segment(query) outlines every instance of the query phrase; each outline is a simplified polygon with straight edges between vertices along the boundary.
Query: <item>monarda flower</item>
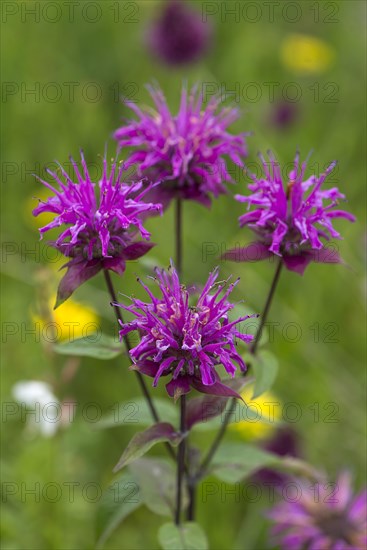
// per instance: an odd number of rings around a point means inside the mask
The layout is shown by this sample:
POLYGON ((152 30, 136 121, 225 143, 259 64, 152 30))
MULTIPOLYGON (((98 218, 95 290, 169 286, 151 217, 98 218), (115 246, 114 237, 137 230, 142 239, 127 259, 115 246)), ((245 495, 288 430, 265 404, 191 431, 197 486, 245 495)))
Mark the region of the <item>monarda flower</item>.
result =
POLYGON ((170 112, 162 92, 149 87, 148 88, 155 104, 156 110, 143 111, 134 103, 127 104, 136 114, 139 120, 131 120, 115 132, 114 136, 120 147, 130 147, 134 149, 125 163, 127 169, 136 164, 138 177, 147 176, 150 181, 162 181, 155 189, 157 202, 167 206, 173 198, 196 200, 206 206, 210 206, 212 198, 226 192, 225 182, 232 182, 226 163, 225 157, 229 157, 236 165, 243 166, 242 158, 246 153, 244 134, 233 136, 226 130, 238 117, 238 110, 229 107, 218 110, 220 102, 218 98, 212 98, 206 108, 202 107, 203 99, 202 94, 193 89, 188 98, 186 88, 182 90, 181 102, 178 114, 174 117, 170 112))
POLYGON ((81 156, 82 171, 80 171, 75 161, 71 158, 74 176, 73 180, 60 165, 60 174, 47 170, 58 185, 59 190, 44 180, 39 179, 55 195, 42 202, 32 211, 35 216, 44 212, 50 212, 56 216, 48 225, 40 229, 41 238, 48 231, 55 228, 60 228, 61 232, 57 240, 49 243, 71 260, 64 267, 68 270, 59 284, 56 307, 66 300, 79 286, 103 269, 114 271, 120 275, 124 272, 127 260, 135 260, 149 251, 153 244, 149 242, 150 234, 143 226, 140 217, 143 213, 160 210, 160 205, 147 203, 142 200, 148 189, 142 190, 142 181, 127 187, 121 180, 124 167, 114 162, 108 175, 106 158, 103 162, 103 172, 101 181, 97 184, 92 182, 82 153, 81 156))
POLYGON ((239 218, 240 227, 249 226, 257 236, 258 240, 246 247, 230 250, 223 255, 224 259, 235 261, 250 261, 266 259, 274 255, 282 258, 286 268, 302 275, 308 264, 312 261, 334 263, 342 261, 336 251, 325 247, 323 239, 328 241, 330 237, 340 239, 340 234, 334 229, 332 222, 334 218, 344 218, 350 221, 356 221, 354 216, 338 208, 340 201, 344 201, 345 197, 336 187, 326 190, 321 189, 326 178, 335 167, 336 162, 331 163, 327 169, 318 177, 313 175, 304 181, 307 160, 299 166, 299 154, 295 156, 294 169, 290 172, 286 186, 283 182, 279 165, 269 152, 270 166, 260 155, 265 175, 261 178, 251 174, 254 183, 249 185, 252 194, 248 196, 235 195, 236 200, 248 204, 248 208, 254 208, 239 218))
POLYGON ((366 491, 354 497, 352 492, 349 473, 344 473, 339 478, 336 484, 319 484, 301 483, 297 485, 299 498, 280 502, 267 514, 275 524, 272 531, 276 543, 284 550, 359 550, 366 548, 367 540, 367 519, 366 491))
POLYGON ((166 387, 168 394, 176 399, 180 396, 187 393, 193 388, 200 392, 218 395, 240 397, 236 392, 221 382, 216 369, 221 364, 233 379, 237 364, 242 372, 246 370, 246 365, 236 349, 236 339, 249 343, 253 336, 241 333, 236 326, 250 317, 245 316, 231 322, 228 317, 228 312, 235 306, 226 300, 238 281, 227 286, 227 282, 215 283, 218 276, 218 269, 211 273, 195 304, 190 305, 190 291, 181 284, 176 271, 172 265, 167 271, 156 269, 155 279, 160 289, 161 297, 156 298, 148 288, 142 283, 151 300, 147 303, 132 298, 132 306, 119 305, 134 315, 136 319, 128 323, 122 324, 121 337, 132 331, 139 331, 141 338, 140 343, 129 352, 133 362, 132 369, 154 378, 153 386, 157 386, 160 376, 170 376, 166 387))
POLYGON ((211 33, 211 28, 208 23, 203 22, 201 14, 187 5, 187 1, 177 0, 171 0, 166 2, 158 19, 151 26, 148 32, 147 41, 151 51, 164 62, 172 66, 185 64, 196 61, 204 54, 207 49, 211 33))
MULTIPOLYGON (((299 436, 297 432, 289 426, 285 425, 277 429, 273 437, 262 444, 261 447, 267 451, 279 456, 300 458, 302 453, 301 453, 299 436)), ((263 484, 264 484, 280 487, 291 480, 287 474, 268 468, 263 468, 254 473, 253 480, 263 484)))
POLYGON ((284 131, 293 126, 298 119, 300 114, 298 105, 294 102, 284 101, 279 101, 273 104, 271 111, 269 115, 269 125, 279 130, 284 131))

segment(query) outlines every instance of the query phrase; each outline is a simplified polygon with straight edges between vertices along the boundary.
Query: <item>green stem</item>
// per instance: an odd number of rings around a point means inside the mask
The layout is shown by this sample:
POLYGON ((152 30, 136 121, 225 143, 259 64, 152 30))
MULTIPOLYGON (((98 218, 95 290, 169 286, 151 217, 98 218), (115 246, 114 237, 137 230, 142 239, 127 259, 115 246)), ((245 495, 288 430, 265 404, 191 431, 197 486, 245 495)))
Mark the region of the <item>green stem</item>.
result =
POLYGON ((197 478, 200 479, 204 476, 209 466, 211 461, 219 446, 224 436, 232 414, 236 406, 236 398, 232 398, 230 408, 226 411, 226 415, 224 421, 221 426, 220 430, 219 430, 215 439, 214 440, 212 445, 202 463, 199 469, 198 473, 197 478))
MULTIPOLYGON (((150 411, 151 415, 153 419, 156 423, 160 422, 159 416, 144 380, 144 379, 140 372, 134 371, 137 377, 139 385, 141 389, 150 411)), ((123 315, 122 317, 121 308, 115 305, 117 302, 117 298, 110 275, 108 270, 104 270, 104 274, 108 290, 110 294, 115 312, 117 320, 124 324, 123 315)), ((173 459, 176 460, 176 456, 174 451, 170 445, 167 442, 165 445, 167 450, 173 459)), ((124 335, 123 338, 127 351, 130 352, 131 348, 129 340, 127 335, 124 335)))
POLYGON ((182 272, 182 257, 183 253, 182 240, 182 199, 178 198, 177 197, 175 205, 175 239, 176 257, 175 261, 178 274, 181 276, 182 272))
POLYGON ((196 483, 195 478, 188 480, 188 485, 187 483, 188 488, 189 502, 187 513, 187 520, 190 521, 194 521, 195 519, 196 496, 196 483))
POLYGON ((186 432, 186 396, 182 395, 180 399, 180 431, 183 437, 182 441, 180 442, 178 451, 177 460, 177 479, 176 502, 176 506, 175 521, 176 525, 180 525, 181 510, 182 504, 182 485, 185 469, 186 432))
MULTIPOLYGON (((146 400, 153 419, 156 423, 160 421, 159 416, 150 395, 142 375, 139 371, 134 371, 137 376, 138 381, 139 385, 146 400)), ((124 324, 123 315, 122 317, 121 308, 116 305, 117 301, 116 295, 110 275, 108 270, 104 270, 104 274, 106 282, 113 304, 117 320, 124 324)), ((127 335, 124 335, 123 338, 127 351, 130 352, 131 348, 129 340, 127 335)))
MULTIPOLYGON (((234 412, 236 405, 236 398, 233 398, 220 429, 200 467, 195 477, 196 483, 194 483, 194 493, 195 491, 195 486, 199 480, 205 476, 212 459, 218 448, 225 434, 233 412, 234 412)), ((274 275, 267 299, 264 308, 260 323, 258 328, 252 345, 250 349, 251 353, 255 355, 264 325, 266 321, 274 295, 279 279, 283 263, 281 258, 280 258, 274 275)))
POLYGON ((282 270, 283 262, 282 258, 279 258, 276 270, 273 278, 271 286, 264 308, 261 318, 260 323, 255 336, 254 340, 250 349, 251 353, 255 356, 257 349, 261 336, 263 328, 266 322, 275 291, 276 290, 280 275, 282 270))

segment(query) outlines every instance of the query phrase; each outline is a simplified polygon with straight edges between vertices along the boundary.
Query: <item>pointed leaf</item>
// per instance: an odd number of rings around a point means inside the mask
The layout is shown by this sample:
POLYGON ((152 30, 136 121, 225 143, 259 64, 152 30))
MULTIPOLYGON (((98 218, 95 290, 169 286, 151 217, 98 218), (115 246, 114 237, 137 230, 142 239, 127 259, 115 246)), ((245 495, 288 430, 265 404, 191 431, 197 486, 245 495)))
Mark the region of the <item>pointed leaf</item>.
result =
POLYGON ((192 387, 193 387, 198 391, 205 394, 212 395, 229 398, 229 397, 233 397, 242 400, 241 396, 233 389, 227 385, 224 384, 219 380, 210 385, 206 385, 201 382, 197 379, 193 379, 192 383, 192 387))
POLYGON ((125 472, 116 479, 116 480, 104 493, 99 504, 96 520, 97 538, 98 536, 97 548, 101 548, 114 531, 126 517, 139 507, 143 503, 139 486, 134 478, 130 473, 125 472))
POLYGON ((69 342, 64 342, 59 344, 55 344, 53 349, 57 353, 63 355, 83 356, 106 360, 112 359, 121 354, 124 350, 124 346, 118 342, 112 337, 107 335, 95 333, 87 337, 79 338, 69 342))
MULTIPOLYGON (((141 496, 144 503, 152 512, 165 516, 172 517, 175 509, 176 489, 176 467, 174 463, 165 459, 144 457, 136 460, 129 465, 129 469, 141 488, 141 496)), ((183 496, 182 505, 184 509, 187 505, 188 499, 186 487, 184 484, 183 491, 183 496)))
POLYGON ((281 457, 263 450, 254 446, 246 444, 233 442, 228 442, 222 444, 214 457, 211 470, 214 475, 225 482, 232 483, 238 482, 254 473, 257 469, 274 466, 281 462, 281 457))
POLYGON ((168 523, 161 526, 158 533, 158 538, 163 550, 208 550, 208 544, 206 536, 203 530, 197 523, 191 522, 187 522, 178 526, 172 523, 168 523))
POLYGON ((307 463, 299 459, 291 457, 278 455, 264 450, 249 444, 233 442, 226 442, 221 445, 213 459, 211 473, 223 481, 230 483, 236 483, 251 475, 260 469, 265 467, 283 471, 289 471, 297 475, 306 477, 314 481, 318 481, 323 478, 320 473, 307 463))
POLYGON ((168 423, 157 423, 146 430, 138 433, 132 438, 113 471, 116 472, 131 462, 145 454, 148 450, 156 444, 162 442, 169 442, 173 445, 178 445, 182 438, 180 434, 176 432, 173 426, 168 423))
POLYGON ((56 302, 54 308, 55 309, 68 299, 78 287, 98 273, 101 270, 102 266, 100 262, 96 261, 88 262, 90 261, 75 262, 71 261, 66 266, 67 270, 65 275, 61 280, 58 287, 56 302))

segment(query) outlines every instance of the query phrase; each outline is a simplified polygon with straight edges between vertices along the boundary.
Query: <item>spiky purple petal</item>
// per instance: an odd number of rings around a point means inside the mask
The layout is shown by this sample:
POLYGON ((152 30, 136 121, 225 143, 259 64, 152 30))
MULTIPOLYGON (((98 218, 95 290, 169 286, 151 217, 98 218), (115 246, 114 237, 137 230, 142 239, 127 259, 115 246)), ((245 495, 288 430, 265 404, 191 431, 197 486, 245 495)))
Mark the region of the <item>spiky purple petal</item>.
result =
POLYGON ((122 182, 123 166, 113 162, 109 174, 106 159, 104 159, 102 177, 98 184, 91 180, 83 154, 81 154, 82 172, 72 158, 71 160, 75 177, 70 177, 60 165, 60 173, 48 172, 56 183, 55 187, 43 180, 40 181, 55 194, 38 205, 32 213, 36 216, 44 212, 51 212, 55 216, 51 222, 40 229, 41 239, 43 234, 55 228, 59 228, 60 233, 56 241, 49 243, 72 260, 65 266, 68 270, 59 286, 57 305, 67 299, 78 286, 102 269, 110 269, 120 274, 124 273, 126 260, 132 260, 141 257, 154 245, 148 242, 150 235, 143 226, 141 216, 149 212, 162 210, 160 205, 141 201, 147 191, 143 189, 142 181, 129 186, 122 182), (139 233, 144 241, 139 240, 139 233))
POLYGON ((215 283, 219 274, 217 269, 210 274, 207 282, 199 295, 194 306, 189 303, 190 291, 180 283, 176 270, 172 265, 168 271, 157 269, 155 278, 162 296, 156 298, 146 286, 142 285, 148 293, 150 301, 146 303, 134 298, 131 305, 118 304, 136 317, 133 321, 123 324, 120 333, 121 337, 132 331, 138 331, 141 337, 139 344, 129 351, 134 364, 132 368, 154 378, 153 386, 157 385, 161 376, 169 376, 170 380, 166 386, 169 395, 175 398, 190 391, 191 387, 201 392, 224 396, 240 397, 235 391, 222 383, 216 370, 220 364, 233 378, 239 364, 241 370, 246 370, 246 366, 236 348, 237 338, 249 343, 253 336, 242 334, 237 328, 238 324, 251 316, 241 317, 230 323, 227 312, 235 306, 226 300, 235 285, 230 285, 224 293, 224 284, 215 283))
POLYGON ((268 514, 274 525, 272 531, 274 542, 278 544, 285 550, 301 550, 305 549, 324 550, 361 550, 367 547, 367 509, 366 492, 353 497, 349 472, 344 472, 339 477, 336 484, 329 483, 312 485, 303 481, 297 484, 299 497, 296 501, 288 499, 277 504, 268 514))
POLYGON ((199 201, 205 206, 210 206, 211 200, 226 192, 225 182, 232 182, 225 158, 229 157, 235 164, 243 166, 242 160, 246 153, 244 134, 231 135, 226 128, 238 118, 237 110, 226 106, 218 111, 220 102, 217 98, 212 98, 205 109, 202 105, 203 97, 194 87, 188 96, 186 88, 182 91, 180 108, 176 116, 172 115, 161 90, 148 87, 150 94, 155 104, 155 110, 142 110, 133 103, 126 103, 135 113, 139 120, 130 120, 114 133, 120 147, 132 147, 133 151, 127 159, 126 166, 136 165, 139 177, 148 176, 150 180, 161 182, 152 192, 156 200, 165 207, 175 197, 199 201))
MULTIPOLYGON (((302 275, 310 261, 330 263, 341 262, 338 255, 328 254, 323 241, 333 238, 340 239, 342 238, 332 225, 333 218, 343 218, 353 222, 356 218, 351 214, 339 209, 338 205, 345 200, 345 196, 336 188, 321 190, 322 185, 335 166, 335 161, 318 177, 314 175, 305 180, 306 161, 300 166, 298 152, 294 162, 294 167, 289 174, 288 181, 284 186, 279 165, 273 156, 269 152, 269 163, 260 155, 265 176, 259 178, 255 175, 250 175, 254 182, 248 186, 252 194, 247 196, 236 195, 236 200, 248 204, 249 209, 254 205, 254 209, 240 216, 239 221, 241 227, 249 226, 259 238, 259 246, 266 247, 269 253, 282 257, 287 268, 302 275)), ((245 258, 241 259, 241 251, 231 250, 225 253, 224 258, 234 261, 248 261, 245 247, 242 251, 245 258)), ((264 259, 268 256, 263 249, 258 259, 264 259)))

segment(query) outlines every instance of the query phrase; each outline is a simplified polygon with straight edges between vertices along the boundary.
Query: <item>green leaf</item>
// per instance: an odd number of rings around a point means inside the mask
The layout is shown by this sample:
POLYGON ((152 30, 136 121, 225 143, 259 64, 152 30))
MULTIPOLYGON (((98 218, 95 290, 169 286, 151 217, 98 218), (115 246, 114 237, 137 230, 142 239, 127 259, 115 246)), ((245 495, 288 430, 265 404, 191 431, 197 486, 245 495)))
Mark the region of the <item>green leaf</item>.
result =
POLYGON ((252 474, 257 470, 261 468, 275 466, 281 462, 281 457, 263 450, 254 446, 242 443, 232 442, 228 442, 222 444, 214 457, 211 470, 214 475, 225 482, 231 483, 235 483, 252 474))
MULTIPOLYGON (((144 503, 152 512, 165 516, 172 517, 175 509, 176 487, 176 467, 172 461, 158 458, 149 458, 145 457, 136 460, 129 465, 129 469, 141 488, 141 496, 144 503)), ((183 500, 182 503, 183 508, 187 507, 188 501, 187 490, 184 484, 183 500)))
POLYGON ((182 436, 176 432, 174 427, 168 423, 158 423, 143 431, 138 433, 132 438, 113 471, 116 472, 125 466, 143 455, 152 447, 158 443, 163 442, 169 442, 173 445, 177 445, 182 440, 182 436))
POLYGON ((63 355, 83 356, 106 360, 112 359, 121 354, 124 350, 124 346, 116 341, 113 337, 107 335, 95 333, 91 335, 68 342, 55 344, 53 349, 57 353, 63 355))
MULTIPOLYGON (((113 407, 113 413, 107 415, 94 425, 95 428, 100 429, 110 428, 123 425, 138 425, 151 426, 152 422, 152 417, 151 412, 144 398, 140 397, 136 397, 128 401, 120 403, 113 407)), ((178 410, 170 400, 166 399, 154 398, 154 404, 157 410, 159 417, 164 419, 174 425, 178 425, 178 410)))
POLYGON ((116 480, 104 493, 99 504, 96 520, 97 536, 98 537, 97 548, 101 548, 117 527, 121 524, 123 520, 143 503, 139 486, 135 479, 131 474, 125 472, 116 479, 116 480))
POLYGON ((276 378, 278 370, 278 362, 275 356, 270 352, 265 350, 260 352, 256 358, 251 359, 255 375, 255 383, 254 392, 252 398, 253 399, 257 398, 271 388, 276 378))
POLYGON ((197 523, 191 522, 187 522, 178 526, 172 523, 168 523, 161 526, 158 533, 158 538, 163 550, 208 550, 208 544, 206 536, 203 530, 197 523))
POLYGON ((223 481, 230 483, 236 483, 251 475, 261 468, 268 467, 281 471, 287 471, 314 481, 320 481, 322 475, 309 464, 299 459, 286 456, 280 456, 269 452, 249 444, 233 442, 222 443, 213 459, 211 473, 223 481))

